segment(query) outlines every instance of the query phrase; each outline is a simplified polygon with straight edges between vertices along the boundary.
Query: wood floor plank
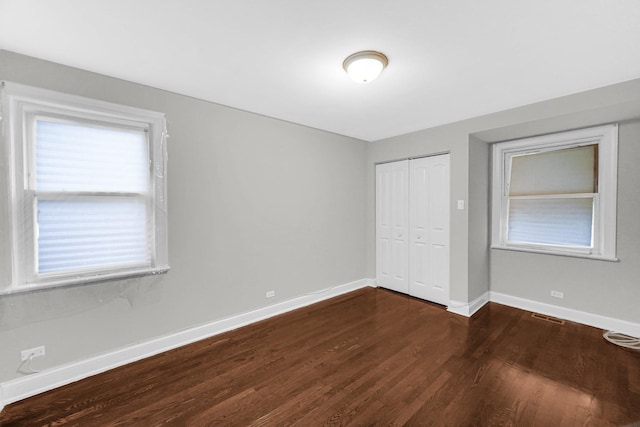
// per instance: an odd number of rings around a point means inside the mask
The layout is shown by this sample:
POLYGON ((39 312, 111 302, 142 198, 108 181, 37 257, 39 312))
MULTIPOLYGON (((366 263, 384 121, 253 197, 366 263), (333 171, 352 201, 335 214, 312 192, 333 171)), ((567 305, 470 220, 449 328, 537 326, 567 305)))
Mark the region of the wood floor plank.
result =
POLYGON ((446 312, 443 307, 382 289, 364 289, 139 361, 7 406, 0 415, 0 426, 153 426, 157 425, 198 426, 219 425, 284 426, 339 425, 498 426, 622 426, 640 422, 640 354, 614 346, 602 339, 600 330, 568 322, 560 325, 531 317, 531 313, 490 303, 469 319, 446 312))

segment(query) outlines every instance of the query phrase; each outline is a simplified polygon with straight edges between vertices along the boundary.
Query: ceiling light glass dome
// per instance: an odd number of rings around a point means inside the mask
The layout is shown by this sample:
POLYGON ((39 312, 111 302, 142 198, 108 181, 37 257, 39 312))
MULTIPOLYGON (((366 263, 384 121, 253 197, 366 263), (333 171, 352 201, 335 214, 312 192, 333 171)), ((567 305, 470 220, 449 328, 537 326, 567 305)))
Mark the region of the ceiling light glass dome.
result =
POLYGON ((363 51, 352 54, 343 61, 343 67, 351 79, 358 83, 367 83, 376 79, 388 64, 388 58, 382 53, 374 51, 363 51))

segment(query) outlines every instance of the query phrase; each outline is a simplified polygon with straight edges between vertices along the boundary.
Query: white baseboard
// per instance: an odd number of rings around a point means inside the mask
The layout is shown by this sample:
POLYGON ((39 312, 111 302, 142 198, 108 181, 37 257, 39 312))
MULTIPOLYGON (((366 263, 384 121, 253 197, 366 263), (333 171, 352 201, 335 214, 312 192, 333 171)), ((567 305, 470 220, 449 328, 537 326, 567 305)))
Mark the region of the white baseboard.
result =
POLYGON ((640 324, 618 319, 568 308, 535 301, 509 295, 493 291, 488 291, 479 297, 468 303, 459 301, 451 300, 447 310, 450 312, 463 316, 470 317, 489 301, 528 311, 535 312, 606 330, 611 330, 636 337, 640 337, 640 324))
POLYGON ((375 287, 375 279, 363 279, 334 287, 315 293, 305 295, 248 312, 240 314, 143 342, 85 359, 45 370, 41 372, 0 383, 0 411, 6 405, 35 395, 144 358, 151 356, 256 322, 296 309, 365 287, 375 287))
POLYGON ((488 302, 489 302, 489 292, 487 291, 479 297, 468 303, 463 302, 459 301, 451 300, 447 308, 447 311, 460 315, 467 317, 470 317, 474 314, 488 302))
POLYGON ((636 337, 640 337, 640 324, 586 312, 558 306, 535 301, 513 296, 493 291, 490 291, 490 301, 524 310, 539 313, 587 325, 606 330, 611 330, 636 337))

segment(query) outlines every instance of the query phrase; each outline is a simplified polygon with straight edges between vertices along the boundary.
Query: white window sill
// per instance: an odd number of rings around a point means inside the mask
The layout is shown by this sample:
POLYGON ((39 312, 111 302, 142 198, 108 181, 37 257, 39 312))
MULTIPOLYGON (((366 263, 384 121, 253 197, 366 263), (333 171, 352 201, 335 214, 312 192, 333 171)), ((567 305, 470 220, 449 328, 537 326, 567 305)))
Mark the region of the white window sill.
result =
POLYGON ((550 255, 570 257, 612 262, 619 262, 619 258, 597 255, 593 255, 585 253, 577 253, 558 251, 546 250, 522 247, 507 246, 503 246, 491 245, 490 247, 491 249, 512 251, 533 253, 550 255))
POLYGON ((165 274, 170 270, 169 266, 159 268, 150 268, 131 270, 115 273, 80 277, 71 279, 67 278, 54 281, 50 281, 34 284, 28 284, 19 286, 15 286, 4 289, 0 289, 0 296, 5 295, 14 294, 59 287, 78 285, 82 284, 118 280, 126 280, 145 276, 165 274))

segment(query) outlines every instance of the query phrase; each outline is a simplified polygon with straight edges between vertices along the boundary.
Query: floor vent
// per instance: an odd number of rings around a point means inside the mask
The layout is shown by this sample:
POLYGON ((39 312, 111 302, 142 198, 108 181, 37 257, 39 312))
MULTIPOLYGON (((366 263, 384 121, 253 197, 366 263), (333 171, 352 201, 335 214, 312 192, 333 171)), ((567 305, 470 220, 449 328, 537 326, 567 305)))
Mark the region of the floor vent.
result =
POLYGON ((563 325, 564 325, 565 321, 564 320, 549 316, 537 313, 532 313, 532 317, 537 319, 542 320, 556 324, 563 325))

